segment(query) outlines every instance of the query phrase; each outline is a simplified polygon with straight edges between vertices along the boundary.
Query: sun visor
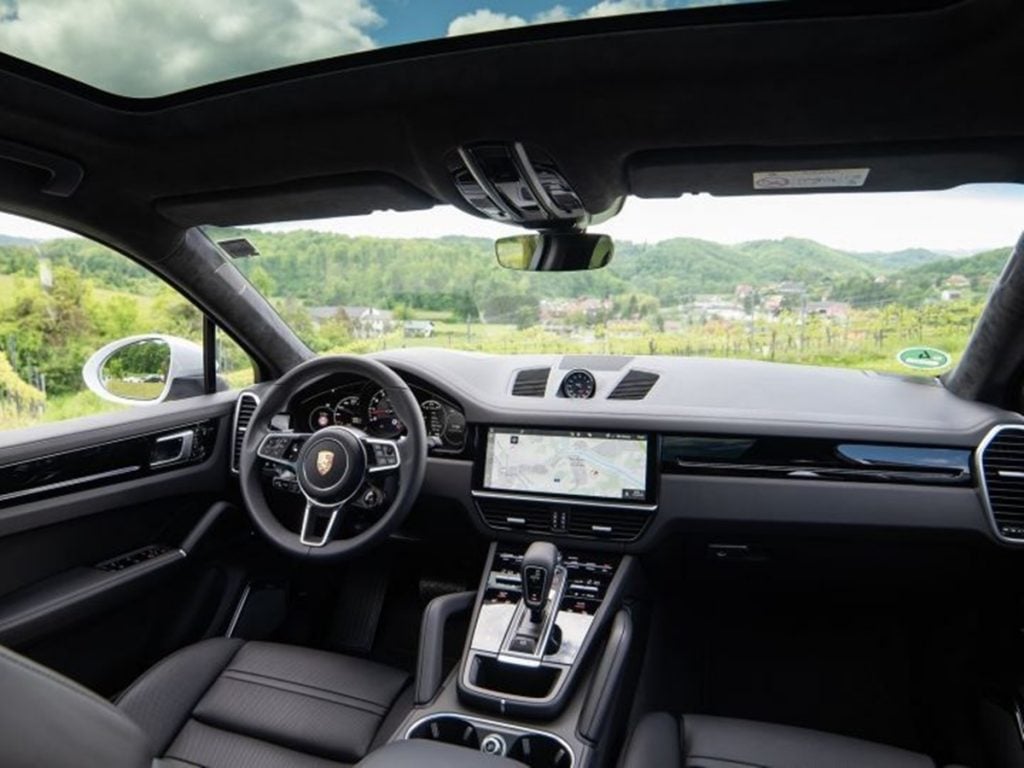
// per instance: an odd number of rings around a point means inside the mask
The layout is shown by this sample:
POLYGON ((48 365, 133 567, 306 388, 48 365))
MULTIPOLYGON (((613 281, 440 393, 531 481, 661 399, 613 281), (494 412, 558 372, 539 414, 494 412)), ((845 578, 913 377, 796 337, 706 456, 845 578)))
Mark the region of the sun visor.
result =
POLYGON ((383 173, 361 173, 305 180, 279 185, 161 199, 154 204, 158 212, 175 223, 184 226, 206 225, 231 226, 277 221, 290 221, 360 215, 386 210, 404 211, 428 209, 439 203, 434 198, 395 176, 383 173))
POLYGON ((997 145, 963 147, 889 146, 782 149, 680 150, 653 151, 636 154, 626 163, 631 194, 643 198, 674 198, 686 193, 708 193, 721 196, 868 191, 912 191, 949 188, 968 183, 1024 182, 1024 142, 1001 142, 997 145))

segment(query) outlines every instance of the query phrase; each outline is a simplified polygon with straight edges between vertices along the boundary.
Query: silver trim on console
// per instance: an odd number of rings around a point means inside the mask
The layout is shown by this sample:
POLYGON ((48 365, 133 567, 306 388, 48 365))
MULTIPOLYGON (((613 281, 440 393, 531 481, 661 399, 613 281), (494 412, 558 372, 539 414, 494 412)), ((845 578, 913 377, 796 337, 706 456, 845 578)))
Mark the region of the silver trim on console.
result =
MULTIPOLYGON (((239 414, 243 398, 248 397, 254 399, 257 409, 261 401, 260 397, 256 393, 247 390, 240 393, 236 401, 232 425, 231 449, 232 453, 231 458, 231 472, 235 474, 239 474, 240 450, 238 458, 235 455, 235 444, 239 431, 238 424, 239 414)), ((247 432, 248 425, 244 428, 247 432)))
POLYGON ((656 512, 658 508, 656 504, 621 502, 591 500, 578 497, 566 498, 551 496, 528 494, 506 493, 483 490, 472 490, 471 495, 475 498, 511 501, 526 501, 561 504, 573 506, 587 506, 632 511, 656 512))
POLYGON ((569 768, 576 764, 576 754, 567 741, 559 735, 543 729, 533 729, 470 715, 455 712, 445 711, 426 716, 418 719, 409 726, 402 737, 402 740, 409 740, 412 731, 424 724, 440 718, 451 718, 461 720, 474 725, 479 725, 524 736, 541 736, 549 738, 557 742, 566 750, 570 759, 569 768))
MULTIPOLYGON (((982 440, 975 452, 974 459, 975 468, 978 476, 983 506, 986 512, 994 534, 998 540, 1005 543, 1019 545, 1024 544, 1024 537, 1018 538, 1010 538, 1001 533, 990 501, 984 466, 984 455, 988 447, 1001 432, 1011 430, 1024 433, 1024 425, 1008 424, 1001 424, 991 429, 982 440)), ((1015 478, 1018 473, 1008 474, 1000 472, 1000 475, 1015 478)))
POLYGON ((251 584, 246 584, 245 588, 235 609, 225 635, 228 639, 232 637, 250 594, 251 588, 251 584))

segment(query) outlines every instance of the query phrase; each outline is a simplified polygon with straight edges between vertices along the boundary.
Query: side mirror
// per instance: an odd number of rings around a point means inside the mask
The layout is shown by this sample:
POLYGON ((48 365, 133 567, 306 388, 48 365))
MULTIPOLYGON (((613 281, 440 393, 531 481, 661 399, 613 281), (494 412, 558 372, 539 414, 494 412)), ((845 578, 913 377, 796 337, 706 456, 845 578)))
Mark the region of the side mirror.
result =
POLYGON ((525 271, 577 271, 603 268, 611 261, 614 247, 610 236, 575 232, 558 233, 545 233, 510 236, 496 241, 495 250, 498 263, 504 268, 525 271))
POLYGON ((83 379, 88 388, 104 400, 124 405, 148 405, 195 396, 204 393, 203 350, 198 344, 177 337, 160 335, 141 335, 118 340, 106 345, 93 354, 83 366, 83 379))

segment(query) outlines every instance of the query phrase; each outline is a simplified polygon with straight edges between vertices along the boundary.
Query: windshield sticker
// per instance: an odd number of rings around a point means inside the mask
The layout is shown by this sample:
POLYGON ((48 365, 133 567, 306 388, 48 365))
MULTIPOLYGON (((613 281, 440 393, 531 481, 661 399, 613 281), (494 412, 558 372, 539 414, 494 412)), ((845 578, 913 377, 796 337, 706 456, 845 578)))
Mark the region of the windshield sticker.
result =
POLYGON ((952 357, 947 353, 931 347, 910 347, 899 352, 897 356, 898 361, 908 367, 915 369, 940 369, 949 365, 952 357))
POLYGON ((870 170, 869 168, 847 168, 839 169, 802 170, 759 172, 753 172, 753 189, 766 191, 788 189, 843 188, 864 186, 870 170))

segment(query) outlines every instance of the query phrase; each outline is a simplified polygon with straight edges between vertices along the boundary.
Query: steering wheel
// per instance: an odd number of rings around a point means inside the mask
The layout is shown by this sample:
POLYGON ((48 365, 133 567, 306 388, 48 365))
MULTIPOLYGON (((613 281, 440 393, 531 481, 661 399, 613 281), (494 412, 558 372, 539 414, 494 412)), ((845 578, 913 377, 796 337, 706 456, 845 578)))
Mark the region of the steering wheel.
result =
POLYGON ((311 359, 297 366, 260 393, 260 403, 251 418, 243 442, 239 464, 240 486, 246 508, 256 528, 276 546, 291 554, 318 559, 338 559, 357 554, 387 536, 402 522, 418 495, 425 474, 428 440, 417 400, 405 382, 391 369, 370 358, 350 356, 325 356, 311 359), (374 438, 352 427, 329 426, 311 433, 273 430, 269 427, 274 416, 286 409, 293 394, 326 375, 341 373, 364 377, 385 391, 407 434, 395 440, 374 438), (348 539, 332 539, 351 503, 372 475, 397 475, 398 490, 379 519, 367 529, 348 539), (265 460, 295 474, 295 481, 306 501, 300 533, 296 535, 279 521, 268 504, 261 479, 261 465, 265 460))

